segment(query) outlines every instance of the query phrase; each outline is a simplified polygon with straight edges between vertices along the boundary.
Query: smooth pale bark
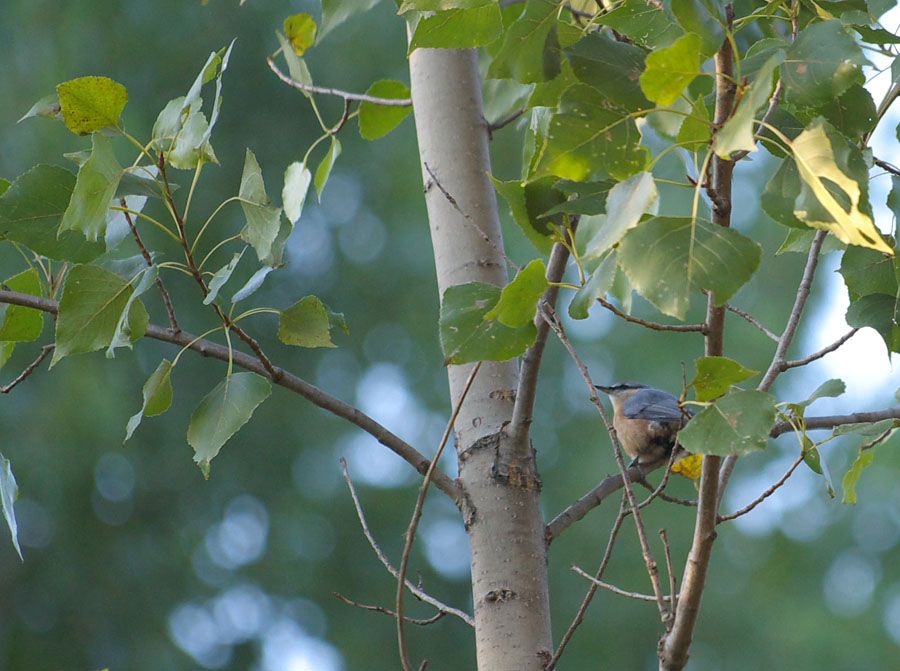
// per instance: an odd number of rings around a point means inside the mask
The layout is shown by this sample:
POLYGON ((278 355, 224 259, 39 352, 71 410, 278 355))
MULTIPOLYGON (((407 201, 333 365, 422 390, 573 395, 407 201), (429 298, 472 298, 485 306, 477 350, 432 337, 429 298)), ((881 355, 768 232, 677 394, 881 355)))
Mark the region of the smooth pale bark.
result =
MULTIPOLYGON (((519 370, 515 361, 483 364, 457 419, 455 433, 467 528, 471 545, 471 564, 478 667, 484 671, 540 671, 551 652, 551 640, 544 523, 539 508, 540 485, 527 435, 516 445, 501 430, 511 417, 519 370)), ((490 164, 476 55, 474 51, 418 49, 410 55, 411 87, 439 290, 442 296, 448 287, 474 281, 506 285, 507 275, 494 190, 488 178, 490 164)), ((451 399, 455 405, 472 366, 448 366, 451 399)))

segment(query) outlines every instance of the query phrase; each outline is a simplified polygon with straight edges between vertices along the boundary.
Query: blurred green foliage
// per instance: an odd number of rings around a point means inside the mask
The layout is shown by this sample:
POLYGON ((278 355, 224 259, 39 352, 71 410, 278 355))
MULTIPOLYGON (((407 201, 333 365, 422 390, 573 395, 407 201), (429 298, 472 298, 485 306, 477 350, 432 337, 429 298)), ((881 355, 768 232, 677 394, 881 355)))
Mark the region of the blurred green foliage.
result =
MULTIPOLYGON (((107 362, 99 353, 66 358, 48 375, 44 369, 0 402, 1 449, 12 462, 22 494, 17 507, 24 564, 7 542, 0 549, 0 668, 148 670, 227 669, 395 669, 394 624, 388 617, 346 606, 331 595, 336 591, 363 603, 390 604, 395 587, 365 542, 339 470, 338 457, 347 456, 373 531, 390 557, 397 558, 415 494, 416 477, 372 439, 279 389, 217 457, 210 481, 204 481, 184 437, 190 413, 223 376, 224 364, 188 355, 173 375, 174 401, 166 417, 145 419, 127 446, 121 447, 126 422, 140 407, 142 385, 171 348, 149 340, 107 362)), ((128 86, 127 128, 145 138, 164 103, 185 91, 208 53, 238 38, 223 85, 223 110, 213 138, 221 165, 205 171, 192 209, 206 213, 237 190, 245 148, 252 149, 272 185, 318 134, 307 100, 272 77, 264 58, 278 47, 274 33, 288 14, 320 11, 309 2, 147 2, 7 0, 0 29, 0 161, 0 177, 12 179, 39 161, 66 165, 60 154, 89 147, 58 124, 41 119, 14 122, 59 82, 87 75, 105 75, 128 86)), ((310 198, 287 252, 288 269, 256 293, 258 303, 284 308, 310 292, 345 314, 352 334, 333 333, 339 350, 299 351, 277 343, 275 318, 261 314, 251 328, 276 362, 371 413, 427 454, 436 444, 449 411, 438 334, 437 298, 412 121, 406 121, 386 139, 365 143, 351 125, 341 136, 343 149, 319 205, 310 198)), ((784 489, 743 524, 721 528, 689 669, 887 669, 900 641, 900 564, 893 560, 900 537, 897 446, 885 445, 860 481, 856 508, 827 499, 821 479, 804 467, 784 489)), ((602 431, 569 362, 555 345, 548 348, 534 430, 548 519, 616 467, 602 431)), ((571 328, 597 382, 634 378, 675 392, 681 383, 681 366, 703 354, 699 336, 651 333, 595 309, 590 319, 571 328)), ((381 78, 407 82, 405 29, 389 2, 350 21, 305 55, 316 82, 359 92, 381 78)), ((659 626, 653 605, 600 593, 564 660, 565 668, 655 669, 659 626)), ((757 199, 772 168, 761 155, 740 172, 736 189, 737 226, 764 244, 763 267, 734 300, 777 331, 786 317, 801 270, 798 255, 773 256, 786 232, 758 212, 757 199)), ((455 606, 470 607, 462 529, 446 502, 432 493, 411 565, 428 590, 455 606)), ((560 636, 587 588, 568 566, 595 567, 618 505, 606 503, 552 545, 550 561, 554 630, 560 636)), ((432 669, 474 668, 474 636, 466 626, 449 618, 410 633, 413 658, 429 657, 432 669)), ((747 502, 785 471, 795 439, 786 437, 741 462, 727 508, 747 502)), ((731 315, 725 349, 749 369, 765 370, 772 343, 731 315)), ((626 589, 648 589, 636 539, 627 525, 606 576, 626 589)), ((655 504, 646 511, 648 529, 667 528, 674 556, 683 558, 690 544, 692 516, 688 509, 655 504)), ((492 146, 495 177, 510 180, 520 173, 521 128, 497 132, 492 146)), ((853 444, 831 443, 820 451, 834 472, 843 474, 856 454, 853 444)), ((530 245, 510 219, 505 229, 509 255, 518 262, 530 259, 530 245)), ((778 389, 801 397, 819 381, 796 371, 778 389)), ((5 381, 30 361, 35 352, 22 345, 2 371, 5 381)), ((176 302, 197 292, 187 277, 169 281, 176 302)), ((216 222, 235 233, 243 221, 236 207, 216 222)), ((191 331, 207 329, 211 318, 189 315, 191 331)), ((326 118, 340 118, 340 102, 324 100, 326 118)), ((892 396, 887 392, 860 399, 880 408, 892 396)), ((673 493, 690 497, 692 484, 679 479, 673 493)), ((9 268, 16 254, 3 244, 0 259, 9 268)), ((682 179, 683 166, 670 160, 671 178, 682 179)), ((698 300, 686 319, 703 319, 698 300)), ((810 314, 829 308, 816 296, 810 314)), ((151 313, 162 314, 155 297, 147 299, 151 313)), ((413 615, 429 616, 429 609, 412 605, 413 615)), ((638 298, 637 313, 651 309, 638 298)))

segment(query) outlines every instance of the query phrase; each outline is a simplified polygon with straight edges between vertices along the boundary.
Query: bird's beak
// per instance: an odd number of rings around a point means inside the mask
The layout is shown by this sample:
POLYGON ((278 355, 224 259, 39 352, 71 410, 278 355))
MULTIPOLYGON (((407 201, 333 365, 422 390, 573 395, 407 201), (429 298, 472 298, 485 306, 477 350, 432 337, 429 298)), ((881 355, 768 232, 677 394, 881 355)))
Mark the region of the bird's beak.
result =
POLYGON ((596 385, 594 385, 596 389, 597 389, 607 394, 610 394, 613 388, 608 386, 596 385))

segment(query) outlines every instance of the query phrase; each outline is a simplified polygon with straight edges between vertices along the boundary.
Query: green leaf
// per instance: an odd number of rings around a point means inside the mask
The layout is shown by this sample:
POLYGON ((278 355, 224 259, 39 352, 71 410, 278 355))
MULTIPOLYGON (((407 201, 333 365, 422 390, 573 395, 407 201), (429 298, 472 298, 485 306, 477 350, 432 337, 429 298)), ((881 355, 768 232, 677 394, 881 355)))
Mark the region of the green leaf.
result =
POLYGON ((868 450, 860 450, 855 460, 842 479, 842 488, 843 492, 842 503, 855 505, 857 501, 856 486, 864 470, 872 464, 875 454, 873 449, 868 450))
MULTIPOLYGON (((64 357, 73 354, 88 352, 108 347, 112 342, 118 328, 121 315, 128 305, 133 289, 131 285, 114 274, 96 266, 88 265, 76 265, 69 272, 60 301, 56 326, 56 345, 51 363, 51 367, 64 357)), ((132 341, 144 335, 148 324, 148 314, 140 301, 135 301, 129 310, 127 332, 132 341)))
POLYGON ((839 271, 842 276, 847 287, 850 300, 855 301, 863 296, 871 294, 880 294, 896 295, 898 291, 898 283, 895 271, 894 257, 864 247, 850 246, 843 255, 839 271))
POLYGON ((754 130, 754 121, 757 117, 757 112, 767 105, 773 88, 772 77, 776 69, 783 60, 783 53, 778 52, 767 60, 751 84, 734 113, 725 123, 716 135, 713 144, 713 149, 720 158, 728 159, 733 152, 741 151, 756 152, 757 145, 754 130))
POLYGON ((289 165, 285 172, 282 199, 285 215, 292 226, 299 221, 312 178, 311 173, 305 164, 295 161, 289 165))
POLYGON ((846 137, 856 139, 871 131, 875 127, 877 118, 877 110, 871 95, 864 87, 858 84, 853 84, 841 96, 829 100, 818 108, 807 108, 795 106, 790 106, 792 114, 804 125, 811 123, 818 116, 822 116, 846 137))
POLYGON ((851 327, 872 327, 881 335, 889 351, 900 351, 900 327, 897 322, 896 311, 897 294, 868 294, 851 303, 844 318, 851 327))
POLYGON ((13 545, 21 560, 24 561, 18 540, 17 533, 17 524, 14 509, 14 504, 18 496, 18 486, 12 471, 10 461, 0 453, 0 503, 2 503, 3 514, 10 532, 13 545))
POLYGON ((61 83, 56 88, 59 100, 60 110, 66 127, 74 133, 81 135, 89 134, 104 128, 117 126, 119 119, 128 99, 128 93, 124 86, 108 77, 96 76, 87 76, 61 83))
MULTIPOLYGON (((286 37, 276 30, 276 36, 281 47, 281 52, 285 59, 291 79, 302 84, 308 85, 312 85, 312 77, 304 60, 298 56, 290 45, 286 37)), ((306 91, 300 91, 308 98, 312 98, 312 93, 306 91)))
POLYGON ((690 116, 686 117, 682 123, 676 139, 677 143, 686 145, 697 144, 703 145, 707 144, 711 136, 712 125, 709 113, 704 101, 703 95, 697 97, 693 104, 690 112, 690 116))
POLYGON ((559 4, 553 0, 526 0, 524 10, 517 20, 506 29, 502 44, 488 70, 488 78, 512 78, 522 83, 531 83, 549 81, 555 78, 560 72, 560 58, 557 28, 559 4))
POLYGON ((794 215, 794 205, 803 185, 799 172, 793 159, 786 157, 767 184, 760 198, 760 204, 762 208, 770 218, 782 225, 806 231, 808 227, 794 215))
POLYGON ((630 44, 613 40, 599 33, 593 33, 587 35, 565 51, 575 76, 582 82, 595 88, 603 94, 607 99, 627 112, 634 112, 652 108, 653 104, 645 97, 638 82, 645 65, 645 51, 630 44))
MULTIPOLYGON (((146 292, 158 277, 158 269, 156 265, 145 267, 136 278, 129 278, 134 289, 129 297, 117 323, 114 333, 106 353, 107 358, 113 358, 115 349, 119 347, 131 348, 131 310, 132 306, 139 296, 146 292)), ((142 326, 141 336, 146 329, 146 323, 142 326)))
POLYGON ((846 31, 838 20, 811 23, 803 29, 788 50, 781 70, 787 101, 800 106, 818 107, 842 95, 852 84, 864 84, 862 67, 867 62, 855 39, 846 31))
POLYGON ((711 401, 721 396, 733 386, 756 375, 759 371, 752 370, 745 368, 738 362, 723 356, 708 356, 696 360, 696 375, 689 385, 693 387, 698 401, 711 401))
POLYGON ((330 348, 336 347, 331 338, 331 331, 335 326, 340 327, 346 334, 348 330, 342 316, 337 313, 331 313, 318 297, 310 295, 302 298, 289 308, 279 313, 280 319, 278 333, 278 338, 285 344, 309 348, 325 347, 330 348))
POLYGON ((640 85, 647 98, 661 106, 667 106, 673 104, 685 89, 700 73, 701 57, 700 53, 701 41, 697 35, 689 33, 677 39, 671 46, 658 49, 650 54, 646 60, 646 67, 640 78, 640 85))
POLYGON ((584 244, 583 259, 589 262, 599 258, 620 241, 627 232, 638 225, 644 213, 655 214, 658 208, 659 196, 652 174, 648 172, 641 172, 615 185, 609 192, 606 204, 606 220, 596 233, 584 244))
POLYGON ((575 181, 602 179, 610 176, 618 180, 623 180, 645 169, 649 160, 649 151, 640 145, 641 136, 633 119, 609 108, 606 98, 594 88, 583 84, 575 84, 564 93, 557 112, 552 116, 547 138, 537 161, 534 178, 550 174, 575 181))
POLYGON ((246 249, 246 247, 239 252, 234 254, 232 259, 224 266, 214 273, 208 284, 209 292, 203 301, 203 305, 209 305, 216 300, 219 290, 227 283, 246 249))
MULTIPOLYGON (((789 252, 793 252, 807 254, 813 241, 816 231, 811 229, 803 229, 791 228, 788 233, 785 240, 776 252, 776 256, 789 252)), ((846 249, 845 245, 839 241, 832 235, 828 235, 825 240, 821 249, 820 254, 826 254, 835 251, 841 251, 846 249)))
POLYGON ((272 205, 267 195, 260 167, 255 156, 251 150, 247 148, 239 193, 240 202, 247 223, 241 233, 241 237, 256 250, 259 260, 263 261, 270 253, 274 242, 279 232, 281 221, 281 209, 272 205))
POLYGON ((60 232, 71 230, 81 231, 89 241, 95 241, 104 237, 106 229, 108 210, 114 197, 123 172, 115 157, 110 139, 99 133, 92 135, 92 150, 90 158, 79 169, 71 199, 63 215, 60 225, 60 232))
POLYGON ((264 265, 256 271, 238 291, 234 293, 231 299, 231 303, 236 303, 248 297, 257 291, 261 286, 268 274, 276 269, 269 265, 264 265))
POLYGON ((722 44, 725 38, 724 23, 716 0, 670 0, 670 9, 685 32, 695 33, 702 38, 702 53, 708 57, 715 53, 722 44))
POLYGON ((734 454, 741 456, 766 447, 770 431, 774 423, 776 413, 773 396, 754 390, 737 390, 725 395, 691 419, 678 435, 679 443, 691 453, 725 456, 734 454))
POLYGON ((61 119, 61 109, 58 94, 54 92, 42 98, 33 105, 17 122, 18 123, 26 119, 39 116, 48 118, 61 119))
POLYGON ((793 140, 791 147, 800 177, 805 185, 795 201, 794 212, 796 217, 810 226, 831 231, 844 243, 872 248, 893 255, 893 249, 886 244, 873 222, 868 206, 866 188, 862 183, 868 176, 853 167, 853 160, 859 156, 859 152, 822 120, 819 120, 793 140))
POLYGON ((449 287, 444 293, 440 315, 440 338, 446 364, 460 364, 484 360, 499 361, 510 359, 523 353, 534 341, 536 330, 533 323, 528 323, 519 328, 512 329, 497 321, 483 318, 500 301, 501 289, 493 285, 476 282, 449 287))
POLYGON ((502 289, 500 298, 496 305, 484 315, 484 320, 496 320, 505 326, 515 329, 534 321, 537 304, 549 285, 546 276, 546 267, 542 259, 535 259, 518 272, 514 280, 502 289))
POLYGON ((551 236, 552 232, 547 220, 538 219, 539 212, 535 212, 533 207, 529 208, 528 192, 542 188, 541 181, 532 184, 524 183, 518 180, 501 181, 491 176, 491 180, 496 190, 507 202, 510 208, 514 222, 520 227, 525 235, 538 251, 545 254, 549 253, 553 243, 551 236))
POLYGON ((575 293, 568 307, 569 317, 578 320, 587 318, 590 308, 598 298, 605 296, 612 288, 616 274, 616 254, 612 252, 601 259, 599 263, 583 286, 575 293))
POLYGON ((316 169, 314 181, 318 198, 321 202, 321 195, 328 180, 335 162, 340 155, 341 151, 341 143, 335 136, 331 136, 331 143, 328 151, 316 169))
POLYGON ((199 466, 204 476, 209 478, 210 462, 219 452, 221 448, 242 426, 248 422, 257 406, 271 394, 271 385, 267 379, 248 371, 229 375, 212 390, 201 402, 191 416, 187 436, 188 442, 195 451, 194 460, 199 466))
POLYGON ((473 48, 493 43, 502 33, 502 21, 499 3, 491 3, 469 9, 451 9, 424 16, 419 21, 409 45, 408 54, 418 48, 439 48, 460 49, 473 48))
POLYGON ((203 101, 198 99, 185 108, 186 97, 172 99, 159 114, 152 130, 153 148, 165 154, 167 164, 176 169, 195 169, 200 161, 218 164, 218 160, 208 139, 210 126, 201 109, 203 101))
POLYGON ((636 290, 665 314, 683 319, 688 309, 691 289, 713 291, 718 305, 724 304, 752 276, 760 262, 761 249, 758 244, 734 230, 700 220, 694 222, 689 218, 658 217, 644 222, 636 228, 628 232, 619 245, 619 264, 636 290))
POLYGON ((854 434, 867 438, 874 438, 880 436, 890 429, 897 427, 899 421, 892 419, 887 419, 876 422, 866 422, 846 424, 835 427, 833 435, 837 436, 854 434))
POLYGON ((348 19, 356 15, 366 12, 372 8, 377 4, 378 0, 322 0, 322 19, 318 33, 318 42, 321 42, 326 35, 339 25, 348 19))
POLYGON ((403 14, 410 11, 431 12, 445 11, 451 9, 469 9, 489 4, 494 0, 402 0, 399 4, 398 14, 403 14))
POLYGON ((143 417, 157 416, 163 413, 170 407, 173 396, 173 391, 171 380, 172 363, 168 359, 163 359, 154 372, 143 385, 143 401, 141 409, 129 419, 126 428, 126 434, 123 442, 127 442, 141 422, 143 417))
MULTIPOLYGON (((42 311, 26 307, 14 305, 4 305, 0 313, 0 342, 30 342, 39 338, 43 328, 44 319, 42 311)), ((30 268, 6 280, 2 284, 4 288, 17 292, 35 296, 43 296, 38 271, 34 268, 30 268)))
POLYGON ((76 180, 75 175, 61 167, 39 164, 17 178, 0 199, 0 236, 22 244, 38 254, 54 259, 81 262, 90 261, 105 252, 104 241, 88 241, 80 231, 64 231, 57 235, 59 224, 72 196, 76 180))
POLYGON ((644 0, 625 0, 613 9, 598 16, 595 20, 630 38, 642 46, 651 49, 669 45, 683 33, 663 9, 659 3, 648 2, 644 0))
POLYGON ((303 56, 306 51, 314 45, 316 36, 317 26, 312 16, 306 13, 299 13, 287 17, 283 22, 284 33, 292 48, 294 53, 298 56, 303 56))
POLYGON ((549 209, 539 217, 543 218, 560 213, 583 215, 605 214, 606 210, 606 203, 609 192, 616 183, 611 180, 604 180, 596 182, 573 182, 566 180, 558 180, 553 186, 554 190, 569 197, 568 199, 549 209))
POLYGON ((794 404, 804 409, 817 400, 826 397, 840 397, 846 390, 846 385, 842 380, 835 378, 828 380, 821 384, 817 388, 807 399, 799 403, 794 404))
MULTIPOLYGON (((412 106, 397 107, 381 105, 364 101, 359 106, 359 130, 362 137, 367 140, 375 140, 388 134, 402 122, 412 111, 412 106)), ((392 80, 381 80, 373 83, 365 93, 370 96, 388 99, 410 99, 410 90, 403 82, 392 80)))

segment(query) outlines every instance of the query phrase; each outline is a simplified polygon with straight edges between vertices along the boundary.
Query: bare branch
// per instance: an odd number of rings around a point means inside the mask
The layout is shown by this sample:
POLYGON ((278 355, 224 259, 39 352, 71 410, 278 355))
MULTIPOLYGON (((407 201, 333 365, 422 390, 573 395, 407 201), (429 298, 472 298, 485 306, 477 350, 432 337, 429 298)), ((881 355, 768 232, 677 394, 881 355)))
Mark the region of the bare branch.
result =
POLYGON ((649 329, 659 331, 682 332, 705 332, 705 324, 699 324, 669 325, 649 321, 629 315, 601 297, 597 300, 602 306, 621 318, 631 323, 637 324, 649 329))
MULTIPOLYGON (((580 606, 556 650, 545 667, 545 671, 552 671, 556 665, 575 632, 582 622, 587 609, 594 597, 599 586, 592 582, 580 606)), ((612 526, 602 560, 594 576, 598 581, 602 578, 610 560, 617 536, 626 515, 626 499, 623 497, 618 514, 612 526)))
MULTIPOLYGON (((333 595, 345 604, 361 609, 385 614, 395 619, 397 613, 385 607, 376 605, 364 604, 353 600, 338 592, 333 592, 333 595)), ((437 622, 448 614, 446 611, 439 610, 434 616, 424 619, 404 617, 404 621, 408 623, 420 626, 426 626, 437 622)))
POLYGON ((493 122, 488 122, 487 128, 489 136, 498 130, 499 130, 516 121, 526 111, 526 107, 522 106, 505 117, 504 117, 493 122))
POLYGON ((732 514, 717 517, 717 524, 723 522, 735 519, 748 513, 769 497, 783 485, 788 480, 795 470, 803 460, 803 453, 801 453, 786 472, 780 479, 767 489, 758 497, 750 503, 732 514))
POLYGON ((779 342, 779 336, 770 330, 750 314, 730 304, 726 304, 726 309, 743 318, 763 333, 769 338, 775 342, 779 342))
MULTIPOLYGON (((588 580, 595 585, 619 595, 642 601, 655 602, 657 600, 655 596, 626 590, 600 580, 596 579, 579 567, 573 565, 571 568, 574 572, 588 580)), ((667 596, 663 596, 663 600, 667 602, 671 602, 671 597, 667 596)))
POLYGON ((347 101, 366 102, 383 106, 400 107, 407 107, 412 105, 412 100, 408 98, 400 99, 384 98, 348 92, 337 89, 306 84, 296 81, 280 70, 271 57, 266 57, 267 64, 280 80, 289 86, 302 92, 339 97, 347 101))
POLYGON ((0 393, 7 394, 11 392, 14 388, 34 373, 43 361, 54 349, 56 345, 50 344, 42 347, 41 352, 36 359, 31 362, 16 378, 6 385, 0 387, 0 393))
POLYGON ((900 176, 900 169, 888 162, 875 157, 872 158, 874 163, 888 172, 895 175, 900 176))
MULTIPOLYGON (((539 313, 535 317, 535 325, 537 332, 534 342, 525 354, 522 360, 517 391, 509 429, 513 444, 525 444, 524 439, 531 426, 540 366, 550 327, 539 313)), ((550 284, 541 299, 551 305, 555 304, 559 289, 557 284, 562 278, 569 255, 566 245, 556 243, 552 251, 546 275, 550 284)))
POLYGON ((835 351, 839 348, 858 332, 861 329, 857 327, 852 329, 834 342, 814 353, 800 359, 783 361, 783 370, 806 365, 825 356, 830 353, 835 351))
POLYGON ((569 340, 561 323, 552 306, 541 302, 538 307, 546 320, 570 355, 578 368, 585 383, 588 388, 591 402, 597 408, 613 444, 613 449, 629 505, 633 514, 644 560, 657 602, 661 619, 668 629, 672 616, 664 601, 656 563, 651 551, 643 522, 630 479, 626 477, 628 470, 625 465, 618 437, 599 398, 587 368, 569 340))
POLYGON ((659 533, 663 545, 667 571, 669 578, 669 595, 671 602, 671 609, 674 616, 677 612, 677 597, 676 588, 677 578, 675 574, 671 554, 671 549, 666 530, 660 528, 659 533))
MULTIPOLYGON (((346 460, 342 457, 340 461, 344 478, 348 486, 364 535, 378 558, 391 575, 396 578, 399 573, 390 562, 378 544, 369 528, 356 491, 349 474, 346 460)), ((405 583, 407 588, 420 600, 433 606, 439 610, 455 616, 474 628, 474 619, 468 614, 460 610, 447 605, 426 593, 407 579, 405 583)))
MULTIPOLYGON (((192 334, 184 331, 174 332, 170 329, 152 324, 147 327, 146 336, 158 340, 194 350, 204 356, 228 362, 230 357, 234 365, 268 378, 274 383, 300 395, 319 407, 348 421, 369 434, 406 461, 422 475, 428 471, 431 461, 399 437, 358 409, 330 395, 313 385, 281 368, 276 368, 274 378, 258 359, 241 351, 232 350, 206 339, 199 339, 192 334)), ((0 302, 34 308, 53 314, 58 312, 58 302, 49 299, 6 290, 0 290, 0 302)), ((435 485, 459 505, 459 490, 455 481, 440 470, 432 475, 435 485)))
POLYGON ((398 570, 395 600, 398 645, 401 662, 404 671, 411 671, 404 629, 404 618, 403 589, 413 543, 418 525, 421 517, 428 488, 442 453, 446 446, 457 418, 468 393, 482 365, 480 361, 475 364, 470 373, 450 418, 435 454, 424 476, 405 537, 405 541, 398 570))
MULTIPOLYGON (((843 415, 808 417, 804 418, 806 430, 832 429, 836 427, 851 424, 877 422, 888 419, 900 420, 900 406, 876 411, 866 411, 843 415)), ((779 422, 771 429, 770 436, 775 438, 794 429, 789 422, 779 422)))

